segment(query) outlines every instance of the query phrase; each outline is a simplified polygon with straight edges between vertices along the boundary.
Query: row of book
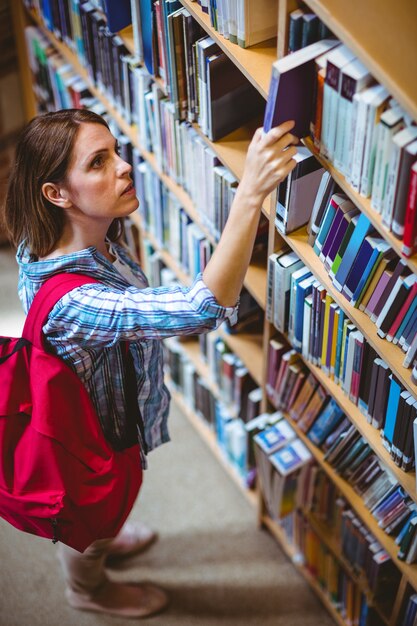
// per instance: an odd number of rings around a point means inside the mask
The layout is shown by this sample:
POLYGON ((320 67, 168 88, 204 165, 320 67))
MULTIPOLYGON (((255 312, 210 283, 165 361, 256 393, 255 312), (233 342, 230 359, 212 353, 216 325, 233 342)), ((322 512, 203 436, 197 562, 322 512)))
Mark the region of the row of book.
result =
MULTIPOLYGON (((290 472, 282 464, 282 458, 288 458, 284 453, 286 447, 268 457, 256 443, 255 448, 262 495, 270 515, 277 523, 287 529, 290 541, 298 550, 298 557, 346 620, 353 609, 351 595, 354 591, 358 594, 372 592, 377 603, 383 603, 384 609, 392 608, 400 578, 399 571, 390 557, 366 528, 339 497, 337 506, 333 500, 329 501, 329 481, 316 465, 306 460, 299 460, 296 468, 290 472), (316 501, 327 500, 326 504, 329 509, 339 508, 340 514, 340 528, 330 529, 326 526, 324 532, 331 542, 335 541, 341 547, 342 559, 331 551, 327 542, 323 542, 316 533, 310 508, 314 510, 316 501), (349 522, 359 528, 364 540, 360 549, 356 537, 352 532, 349 522), (310 507, 306 502, 307 492, 312 503, 310 507)), ((306 451, 299 439, 295 439, 290 449, 306 451)), ((364 602, 364 598, 357 597, 355 603, 364 602)), ((362 606, 364 619, 367 612, 366 607, 362 606)), ((384 623, 377 620, 371 623, 384 623)), ((359 611, 359 605, 354 610, 359 611)))
POLYGON ((288 20, 288 46, 287 53, 290 54, 298 50, 321 40, 332 37, 333 34, 323 21, 314 13, 309 10, 298 8, 289 13, 288 20))
MULTIPOLYGON (((341 349, 341 360, 344 371, 339 379, 334 377, 338 375, 338 366, 334 369, 330 360, 330 377, 335 379, 352 402, 356 404, 371 425, 380 430, 382 444, 386 447, 395 463, 405 471, 410 471, 415 465, 415 452, 417 405, 415 398, 401 384, 392 373, 384 360, 377 356, 373 348, 353 326, 348 324, 345 328, 346 338, 341 349)), ((266 389, 271 402, 277 407, 287 411, 296 417, 303 413, 300 426, 304 429, 311 424, 326 397, 324 390, 309 370, 297 351, 289 345, 287 341, 278 337, 270 340, 268 359, 266 389), (308 405, 300 394, 303 386, 308 405), (317 397, 312 396, 317 388, 317 397)), ((333 399, 328 406, 328 414, 324 415, 326 427, 332 427, 332 419, 340 419, 341 411, 333 399)), ((322 363, 314 363, 310 355, 305 354, 304 359, 327 369, 322 363)), ((329 346, 329 351, 334 357, 335 352, 329 346)), ((322 426, 318 420, 317 427, 322 426)))
POLYGON ((378 336, 399 345, 407 355, 404 361, 404 366, 409 367, 413 365, 417 352, 417 345, 410 349, 417 332, 417 285, 416 278, 403 260, 399 259, 389 246, 387 242, 375 233, 369 220, 364 214, 360 214, 351 201, 343 194, 333 194, 322 216, 313 248, 323 263, 334 285, 353 306, 363 311, 375 322, 378 336))
POLYGON ((199 3, 203 11, 209 14, 211 26, 226 39, 244 48, 252 46, 277 36, 277 27, 278 0, 200 0, 199 3))
MULTIPOLYGON (((356 191, 366 198, 371 198, 371 207, 381 215, 383 225, 403 242, 403 253, 410 257, 416 250, 416 227, 417 125, 383 86, 377 84, 368 70, 355 56, 349 48, 333 39, 328 39, 317 42, 274 62, 264 122, 265 131, 287 119, 296 119, 296 125, 293 132, 301 138, 311 134, 320 153, 332 162, 356 191)), ((299 224, 301 215, 292 219, 299 224)))

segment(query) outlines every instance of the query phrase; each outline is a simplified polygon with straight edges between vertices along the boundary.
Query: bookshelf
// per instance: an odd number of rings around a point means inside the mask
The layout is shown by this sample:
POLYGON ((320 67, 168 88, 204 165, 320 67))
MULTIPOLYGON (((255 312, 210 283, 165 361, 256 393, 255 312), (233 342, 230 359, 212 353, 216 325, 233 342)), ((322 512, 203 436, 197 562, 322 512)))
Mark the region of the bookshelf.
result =
MULTIPOLYGON (((306 0, 306 4, 349 46, 414 119, 417 119, 417 84, 410 78, 417 63, 417 8, 411 3, 401 3, 353 0, 348 7, 340 0, 306 0)), ((211 243, 216 242, 204 224, 188 193, 159 167, 156 157, 139 144, 137 129, 129 125, 101 91, 92 84, 87 72, 77 55, 45 28, 41 19, 35 13, 26 11, 21 1, 12 3, 27 118, 34 116, 36 108, 22 27, 26 24, 36 24, 54 47, 86 82, 93 95, 103 103, 118 125, 165 185, 170 190, 193 221, 198 224, 211 243)), ((417 389, 411 379, 410 371, 402 367, 403 355, 400 350, 377 336, 375 326, 366 315, 351 306, 333 286, 323 266, 308 244, 306 228, 286 236, 277 235, 274 222, 275 194, 264 203, 263 214, 270 219, 268 254, 274 251, 281 238, 291 247, 380 355, 386 360, 393 372, 413 396, 417 398, 417 389)), ((182 4, 263 96, 267 97, 272 64, 286 49, 289 12, 300 5, 296 0, 280 0, 278 14, 278 38, 246 49, 230 43, 210 26, 210 20, 195 1, 181 0, 182 4)), ((323 453, 317 449, 291 419, 287 418, 320 466, 337 486, 349 504, 391 556, 402 575, 397 601, 389 616, 377 606, 382 620, 389 626, 396 626, 403 596, 409 584, 417 592, 417 565, 408 565, 397 558, 398 545, 381 530, 361 499, 324 459, 323 453)), ((214 434, 188 406, 177 391, 173 391, 174 398, 218 459, 243 491, 251 505, 260 507, 260 521, 273 535, 327 608, 337 624, 347 624, 315 579, 299 560, 296 552, 280 526, 267 515, 257 496, 244 487, 240 478, 218 449, 214 434)), ((377 455, 415 502, 417 498, 415 472, 405 473, 396 466, 383 446, 379 433, 367 423, 359 410, 324 372, 306 361, 306 365, 349 417, 377 455)), ((232 335, 220 330, 219 335, 243 362, 256 382, 264 390, 262 406, 265 411, 269 406, 265 388, 268 341, 275 333, 274 327, 265 321, 263 334, 232 335)), ((192 125, 220 160, 239 180, 242 176, 247 148, 255 129, 262 121, 256 120, 214 143, 209 141, 196 123, 192 125)), ((370 201, 362 198, 327 160, 318 155, 311 141, 307 140, 306 145, 330 172, 337 183, 367 217, 395 251, 401 255, 401 243, 381 225, 381 219, 370 206, 370 201)), ((254 255, 245 279, 245 286, 262 308, 266 309, 267 260, 264 254, 254 255)), ((131 217, 139 230, 159 253, 165 265, 171 269, 183 284, 190 285, 191 279, 167 250, 163 250, 151 233, 147 232, 137 213, 131 217)), ((207 367, 201 358, 197 341, 180 344, 202 378, 209 379, 207 367)), ((329 533, 317 520, 310 518, 311 524, 321 539, 346 568, 339 546, 329 538, 329 533)), ((127 48, 134 52, 133 31, 130 26, 120 33, 127 48)), ((417 255, 407 260, 408 267, 417 274, 417 255)), ((356 580, 364 593, 369 596, 366 584, 356 580)), ((213 393, 218 395, 218 390, 213 386, 213 393)))

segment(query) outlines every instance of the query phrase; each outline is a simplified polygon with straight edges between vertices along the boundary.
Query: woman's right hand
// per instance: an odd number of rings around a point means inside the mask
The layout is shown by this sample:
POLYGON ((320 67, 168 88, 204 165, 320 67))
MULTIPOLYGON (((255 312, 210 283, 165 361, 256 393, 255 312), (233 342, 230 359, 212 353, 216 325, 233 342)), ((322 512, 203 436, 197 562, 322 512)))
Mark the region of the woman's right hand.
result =
POLYGON ((248 193, 256 203, 262 204, 266 196, 281 183, 297 164, 293 158, 297 151, 296 146, 300 141, 290 132, 294 126, 294 121, 288 121, 272 129, 266 134, 261 127, 257 129, 249 146, 246 159, 244 171, 239 187, 241 192, 248 193))

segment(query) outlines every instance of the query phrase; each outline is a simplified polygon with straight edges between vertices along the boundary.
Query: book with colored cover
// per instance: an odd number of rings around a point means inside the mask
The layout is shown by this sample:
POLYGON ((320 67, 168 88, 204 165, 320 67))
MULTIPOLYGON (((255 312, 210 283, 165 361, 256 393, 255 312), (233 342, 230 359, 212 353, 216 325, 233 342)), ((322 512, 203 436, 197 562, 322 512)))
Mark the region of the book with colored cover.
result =
POLYGON ((372 227, 368 218, 362 213, 359 217, 343 256, 342 260, 333 280, 333 285, 341 292, 345 284, 350 270, 357 255, 360 246, 365 238, 369 233, 372 227))
POLYGON ((335 190, 336 184, 330 173, 325 170, 322 174, 321 179, 317 193, 315 197, 313 207, 307 228, 309 245, 313 246, 318 232, 320 228, 322 217, 335 190))
POLYGON ((386 89, 381 87, 381 89, 376 89, 374 95, 366 103, 365 140, 361 173, 358 190, 362 196, 367 197, 371 195, 379 136, 379 124, 381 116, 388 106, 389 100, 389 94, 386 89))
POLYGON ((330 199, 325 211, 316 237, 314 242, 313 249, 318 256, 320 256, 321 251, 325 242, 334 220, 338 209, 341 203, 348 200, 344 194, 333 194, 330 199))
POLYGON ((392 275, 392 271, 386 268, 383 272, 374 290, 370 296, 368 303, 365 308, 365 312, 370 318, 372 315, 374 310, 386 287, 392 275))
POLYGON ((275 452, 292 440, 296 438, 296 434, 294 430, 286 420, 282 419, 274 424, 261 431, 252 438, 255 442, 265 453, 269 455, 275 452))
POLYGON ((334 371, 331 371, 334 380, 337 384, 339 383, 341 367, 341 359, 343 339, 343 334, 345 323, 347 318, 343 310, 339 308, 338 325, 336 339, 336 351, 335 358, 334 371))
POLYGON ((279 473, 284 476, 301 468, 312 459, 311 453, 302 441, 298 439, 297 438, 275 453, 270 456, 270 460, 279 473))
POLYGON ((399 403, 400 395, 403 390, 402 386, 396 377, 392 373, 389 376, 389 389, 385 421, 381 434, 383 438, 383 443, 389 452, 393 442, 393 438, 399 403))
MULTIPOLYGON (((338 235, 338 230, 345 215, 347 213, 355 212, 356 208, 350 200, 341 196, 333 195, 331 201, 336 207, 336 213, 327 234, 320 252, 319 258, 324 262, 333 244, 335 239, 338 235)), ((339 246, 341 242, 342 237, 340 237, 339 246)))
POLYGON ((364 278, 368 264, 373 256, 376 260, 377 253, 373 254, 377 245, 381 245, 385 251, 388 247, 388 245, 382 238, 367 235, 360 246, 356 257, 349 272, 345 283, 342 290, 342 294, 349 300, 352 301, 355 292, 362 278, 364 278))
POLYGON ((399 277, 410 275, 410 271, 404 261, 400 259, 397 264, 392 274, 389 278, 388 282, 377 302, 371 316, 371 320, 375 322, 380 314, 388 298, 395 286, 399 277))
POLYGON ((321 367, 326 373, 326 367, 327 347, 329 340, 329 330, 330 312, 330 308, 333 301, 332 297, 328 293, 325 298, 324 308, 323 327, 322 331, 320 333, 322 339, 321 348, 321 354, 320 359, 321 367))
POLYGON ((294 325, 293 345, 298 352, 301 352, 303 344, 304 308, 304 300, 312 291, 312 286, 315 280, 314 276, 311 275, 299 282, 296 286, 295 308, 294 325))
POLYGON ((359 308, 370 284, 380 265, 384 257, 388 259, 394 257, 395 253, 390 247, 389 243, 383 239, 375 238, 371 241, 372 249, 372 253, 354 292, 351 298, 350 302, 355 308, 359 308))
POLYGON ((319 384, 318 387, 313 395, 310 400, 304 411, 302 416, 298 422, 298 425, 301 431, 305 433, 308 431, 324 408, 329 399, 328 395, 324 388, 319 384))
POLYGON ((407 196, 404 223, 404 231, 402 252, 408 257, 412 256, 417 250, 417 160, 411 168, 410 179, 407 196))
POLYGON ((359 335, 355 337, 355 342, 353 360, 352 367, 351 384, 349 392, 349 397, 351 401, 355 404, 357 404, 359 395, 360 383, 362 375, 363 360, 364 354, 364 346, 367 342, 361 332, 359 335))
POLYGON ((293 344, 295 328, 296 300, 297 286, 299 282, 311 276, 311 272, 309 268, 304 266, 294 272, 291 277, 290 296, 289 318, 288 329, 288 337, 291 344, 293 344))
POLYGON ((417 315, 416 310, 412 315, 409 321, 404 330, 402 335, 399 340, 399 344, 402 348, 402 350, 406 353, 414 338, 414 336, 417 331, 417 315))
POLYGON ((332 267, 341 246, 346 233, 352 218, 359 214, 358 208, 354 207, 354 208, 343 213, 340 223, 337 229, 336 233, 324 259, 324 265, 329 272, 332 267))
POLYGON ((268 132, 271 128, 289 120, 295 120, 295 127, 291 132, 297 137, 301 139, 309 134, 310 124, 313 114, 313 97, 315 77, 315 58, 337 45, 338 41, 329 39, 314 43, 274 62, 272 66, 272 75, 269 89, 264 121, 264 131, 268 132))
POLYGON ((333 398, 331 398, 327 405, 320 414, 308 432, 307 437, 316 445, 320 447, 330 432, 332 432, 341 422, 344 416, 342 409, 337 404, 333 398))
POLYGON ((302 345, 302 355, 305 359, 309 359, 309 354, 310 346, 309 346, 311 326, 312 308, 312 293, 311 293, 305 297, 304 302, 303 324, 302 345))
POLYGON ((407 298, 407 297, 417 280, 416 275, 410 275, 406 277, 399 277, 396 282, 390 294, 375 323, 378 329, 377 334, 384 339, 385 337, 407 298))
POLYGON ((286 253, 290 250, 288 246, 284 245, 282 249, 275 252, 268 256, 268 262, 267 289, 267 302, 265 315, 267 320, 271 323, 273 323, 274 308, 275 296, 275 267, 279 257, 286 253))
POLYGON ((295 401, 289 408, 290 417, 296 421, 300 418, 301 415, 308 403, 312 395, 315 391, 318 385, 317 381, 312 373, 309 373, 295 401))
POLYGON ((279 231, 285 234, 289 233, 308 223, 311 216, 315 199, 321 180, 324 169, 308 148, 302 146, 297 149, 297 154, 293 157, 297 164, 296 166, 280 184, 278 190, 276 212, 276 225, 279 231))
POLYGON ((359 310, 365 311, 369 301, 377 286, 384 272, 387 270, 392 272, 395 267, 398 257, 394 251, 390 250, 383 256, 376 268, 375 272, 366 288, 360 297, 359 310))
POLYGON ((357 222, 359 218, 359 212, 353 215, 353 217, 348 214, 344 217, 348 219, 348 226, 343 237, 338 250, 329 271, 329 275, 332 280, 334 279, 335 275, 339 268, 345 251, 356 226, 357 222))
POLYGON ((405 235, 405 228, 406 214, 409 190, 410 183, 412 172, 412 167, 417 161, 417 141, 413 141, 406 146, 402 154, 400 154, 400 161, 398 169, 398 176, 393 207, 392 212, 393 216, 392 223, 392 231, 395 236, 400 239, 405 235))

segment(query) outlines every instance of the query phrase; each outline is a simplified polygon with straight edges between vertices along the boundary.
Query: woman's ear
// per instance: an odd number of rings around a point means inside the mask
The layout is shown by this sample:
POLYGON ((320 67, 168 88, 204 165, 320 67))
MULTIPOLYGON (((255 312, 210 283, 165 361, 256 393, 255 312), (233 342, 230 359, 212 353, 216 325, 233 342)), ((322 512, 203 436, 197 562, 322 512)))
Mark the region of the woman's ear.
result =
POLYGON ((57 184, 48 182, 43 184, 41 190, 42 194, 46 200, 55 205, 62 208, 70 208, 71 204, 67 194, 63 188, 57 184))

